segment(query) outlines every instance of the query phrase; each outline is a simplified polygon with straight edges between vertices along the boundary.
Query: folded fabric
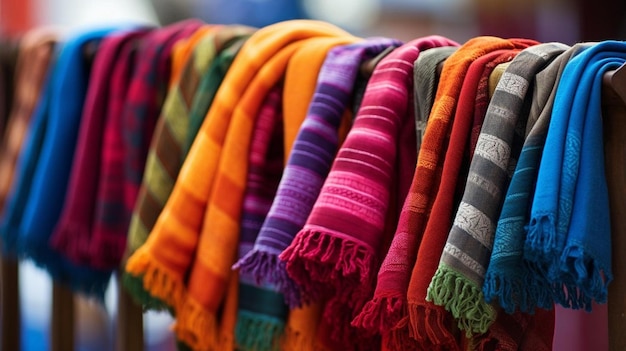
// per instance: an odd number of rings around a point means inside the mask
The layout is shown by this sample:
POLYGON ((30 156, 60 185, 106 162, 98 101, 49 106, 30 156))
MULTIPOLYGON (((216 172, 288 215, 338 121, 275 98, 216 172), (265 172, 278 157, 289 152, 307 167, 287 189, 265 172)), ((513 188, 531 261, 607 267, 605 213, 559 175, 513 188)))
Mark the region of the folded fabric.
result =
MULTIPOLYGON (((55 32, 50 29, 39 29, 28 31, 20 41, 16 74, 15 91, 9 118, 0 149, 0 213, 3 213, 7 197, 14 183, 14 175, 16 171, 16 163, 21 152, 32 117, 43 87, 52 58, 57 36, 55 32)), ((13 251, 12 247, 7 247, 4 251, 13 251)))
MULTIPOLYGON (((170 194, 188 150, 188 146, 195 137, 197 130, 193 130, 192 124, 202 121, 224 76, 241 45, 255 29, 243 26, 223 26, 206 34, 193 48, 192 56, 186 63, 178 83, 173 86, 164 103, 162 114, 155 130, 151 147, 146 162, 142 184, 130 224, 126 252, 127 257, 133 254, 146 240, 170 194)), ((166 304, 150 295, 144 288, 142 279, 123 273, 123 282, 126 288, 136 300, 146 308, 159 310, 166 308, 166 304)))
MULTIPOLYGON (((278 84, 270 91, 262 105, 257 116, 250 144, 249 157, 249 167, 242 206, 240 239, 238 253, 238 258, 242 257, 251 250, 274 198, 283 170, 283 161, 284 157, 283 144, 284 135, 282 121, 282 85, 278 84)), ((253 279, 248 274, 239 273, 239 292, 237 322, 235 331, 236 347, 241 350, 278 350, 280 338, 283 332, 288 310, 281 295, 273 290, 271 286, 255 284, 253 279)))
POLYGON ((216 313, 225 296, 235 258, 239 232, 239 218, 247 168, 247 147, 256 112, 267 91, 283 76, 289 58, 307 38, 322 36, 352 37, 335 26, 315 21, 299 20, 284 22, 263 28, 251 36, 241 49, 230 68, 220 88, 185 162, 169 199, 146 243, 128 260, 127 271, 136 276, 144 274, 144 286, 154 295, 163 299, 176 309, 179 317, 176 326, 177 335, 192 347, 204 349, 233 343, 233 329, 220 336, 216 313), (185 287, 184 280, 189 273, 189 284, 185 287))
POLYGON ((171 54, 173 47, 178 41, 190 37, 203 23, 197 20, 186 20, 150 32, 138 43, 134 66, 120 114, 114 115, 107 119, 104 132, 104 144, 102 148, 100 180, 98 186, 95 211, 92 228, 92 239, 90 243, 90 252, 103 266, 116 267, 120 264, 126 245, 128 228, 142 177, 150 141, 169 83, 171 68, 171 54))
MULTIPOLYGON (((472 62, 484 55, 495 50, 504 50, 527 46, 523 41, 514 42, 492 37, 477 37, 467 42, 445 61, 433 107, 429 118, 419 154, 411 189, 404 204, 394 239, 403 241, 407 248, 417 248, 416 258, 407 293, 409 321, 406 315, 401 316, 397 326, 391 332, 397 335, 392 338, 403 347, 411 347, 402 343, 417 343, 423 348, 446 348, 453 349, 457 347, 457 340, 445 310, 425 301, 428 284, 436 269, 438 259, 445 243, 446 235, 441 234, 423 235, 442 175, 443 161, 452 120, 460 93, 463 81, 472 62), (412 341, 407 338, 409 334, 416 341, 412 341)), ((406 264, 413 261, 411 254, 406 264)), ((454 187, 445 191, 455 192, 454 187)), ((394 279, 389 274, 387 279, 394 279)), ((401 273, 405 270, 397 270, 401 273)))
POLYGON ((403 177, 403 168, 412 170, 415 160, 415 141, 413 109, 409 107, 413 63, 421 51, 434 47, 455 44, 443 37, 433 36, 415 40, 396 49, 380 61, 369 80, 362 103, 353 126, 339 151, 318 198, 304 227, 296 236, 290 245, 279 257, 286 262, 287 270, 292 279, 302 286, 302 298, 317 301, 333 296, 335 305, 346 305, 352 313, 347 315, 327 308, 324 316, 335 328, 331 337, 344 348, 373 347, 367 344, 369 338, 364 337, 356 339, 347 337, 352 331, 349 322, 372 292, 375 271, 379 264, 379 251, 383 243, 393 183, 398 184, 398 189, 402 189, 403 177))
MULTIPOLYGON (((526 99, 530 84, 536 73, 568 47, 564 45, 547 44, 531 47, 521 52, 511 63, 498 84, 486 115, 471 163, 463 197, 456 213, 440 263, 428 291, 428 298, 438 305, 443 305, 458 320, 460 328, 470 333, 486 333, 488 328, 495 320, 494 308, 486 302, 482 292, 485 273, 489 263, 496 223, 501 207, 504 192, 520 151, 523 137, 515 132, 524 130, 526 117, 521 115, 526 111, 531 99, 526 99)), ((519 341, 514 343, 516 350, 519 341)))
POLYGON ((604 169, 601 99, 602 77, 606 71, 617 68, 624 63, 626 43, 614 41, 606 41, 594 45, 570 60, 564 70, 555 96, 554 105, 537 178, 536 190, 533 199, 528 235, 525 244, 525 257, 538 264, 543 264, 545 274, 554 287, 553 293, 555 300, 566 307, 591 309, 592 301, 606 302, 608 284, 612 280, 611 259, 611 233, 608 203, 608 192, 604 169))
MULTIPOLYGON (((401 236, 395 235, 378 273, 377 283, 373 298, 365 304, 362 310, 355 320, 354 324, 367 329, 371 332, 376 332, 386 335, 392 327, 396 326, 402 316, 406 314, 406 291, 409 283, 410 271, 414 263, 414 257, 416 253, 411 254, 411 248, 406 246, 401 236)), ((456 50, 456 46, 445 46, 433 48, 425 51, 415 60, 413 70, 413 90, 414 98, 417 150, 419 151, 424 130, 432 105, 438 82, 437 66, 456 50)), ((415 253, 418 247, 414 247, 415 253)))
POLYGON ((335 156, 339 141, 346 137, 338 134, 343 114, 348 104, 356 77, 362 60, 372 57, 391 45, 398 45, 399 42, 388 39, 379 39, 335 48, 330 51, 320 71, 316 90, 307 115, 297 136, 269 214, 264 223, 251 251, 234 266, 244 274, 251 274, 258 284, 275 284, 280 293, 284 294, 286 302, 293 308, 301 303, 297 287, 288 276, 283 262, 278 259, 279 254, 291 243, 293 238, 303 226, 312 208, 335 156))
POLYGON ((534 91, 526 128, 526 137, 507 191, 496 228, 492 252, 483 287, 483 292, 488 302, 497 297, 499 305, 510 314, 518 308, 524 312, 532 312, 537 307, 551 309, 554 303, 547 280, 542 277, 539 268, 533 263, 524 259, 524 245, 536 179, 546 135, 550 121, 556 90, 563 70, 569 60, 585 49, 587 45, 577 44, 561 54, 534 76, 534 91))
POLYGON ((18 251, 46 269, 56 281, 69 285, 72 289, 102 298, 110 276, 110 272, 99 271, 73 264, 50 247, 49 240, 60 216, 65 197, 84 102, 91 66, 84 54, 86 45, 99 41, 119 28, 105 28, 81 33, 69 39, 63 46, 54 67, 53 75, 50 82, 47 111, 42 125, 45 129, 41 146, 40 154, 33 172, 30 190, 19 225, 18 251))
POLYGON ((111 77, 117 66, 117 61, 125 45, 133 45, 146 33, 148 29, 139 29, 116 33, 102 40, 98 48, 97 54, 94 58, 76 143, 76 150, 72 163, 70 176, 63 209, 51 238, 51 246, 77 265, 83 265, 104 270, 111 270, 116 267, 110 267, 102 264, 98 255, 94 256, 90 250, 91 232, 96 201, 97 190, 100 172, 100 159, 104 127, 108 114, 109 92, 113 89, 124 89, 120 87, 113 87, 111 77))

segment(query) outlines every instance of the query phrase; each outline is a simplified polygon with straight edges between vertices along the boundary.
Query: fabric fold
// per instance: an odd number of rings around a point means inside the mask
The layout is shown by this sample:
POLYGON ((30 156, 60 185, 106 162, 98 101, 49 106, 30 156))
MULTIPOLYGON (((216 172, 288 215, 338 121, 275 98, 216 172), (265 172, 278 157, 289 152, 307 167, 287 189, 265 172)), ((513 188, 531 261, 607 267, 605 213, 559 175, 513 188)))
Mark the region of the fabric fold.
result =
POLYGON ((266 93, 282 76, 289 58, 305 39, 321 36, 352 37, 345 32, 331 25, 316 21, 298 20, 271 25, 255 32, 240 50, 224 80, 185 161, 171 195, 148 240, 127 262, 126 271, 136 276, 144 274, 144 286, 154 295, 162 299, 175 309, 179 318, 175 327, 179 338, 192 347, 205 349, 234 343, 232 331, 223 334, 219 331, 216 313, 225 296, 238 240, 238 220, 248 159, 239 155, 247 150, 250 130, 258 107, 266 93), (234 168, 228 177, 224 172, 229 166, 234 168), (184 283, 187 274, 191 274, 186 287, 184 283), (219 196, 215 194, 225 191, 227 195, 219 196), (230 157, 222 158, 222 152, 230 157))
MULTIPOLYGON (((448 232, 442 233, 439 227, 449 222, 450 218, 443 213, 442 218, 430 216, 440 189, 440 183, 443 178, 444 156, 448 147, 448 139, 463 83, 471 63, 492 51, 520 49, 536 43, 532 41, 511 41, 493 37, 476 37, 467 42, 446 60, 444 64, 435 101, 429 118, 419 154, 412 185, 401 215, 396 234, 404 233, 413 245, 419 245, 407 293, 409 322, 402 320, 398 323, 409 328, 408 335, 423 347, 442 349, 457 349, 459 344, 456 326, 452 325, 451 316, 441 307, 426 301, 426 294, 429 283, 436 270, 439 257, 444 247, 448 232), (432 230, 426 230, 428 222, 432 230), (430 223, 431 218, 439 223, 430 223)), ((408 334, 399 327, 391 332, 398 335, 392 339, 409 343, 413 342, 402 338, 408 334)), ((445 194, 454 196, 456 184, 452 184, 452 188, 445 188, 445 194)), ((456 163, 461 155, 455 155, 456 163)), ((455 176, 453 171, 446 176, 455 176)), ((445 201, 451 201, 448 196, 445 201)))
POLYGON ((610 223, 608 207, 608 192, 604 169, 601 111, 601 96, 602 76, 606 71, 617 68, 624 63, 624 42, 606 41, 594 45, 570 60, 565 67, 555 96, 554 105, 539 169, 524 254, 527 259, 543 266, 545 275, 555 288, 553 292, 556 301, 569 308, 591 310, 592 301, 604 303, 607 296, 607 286, 612 279, 610 239, 610 223))
MULTIPOLYGON (((304 227, 280 257, 285 262, 288 273, 302 288, 302 298, 313 302, 333 296, 335 307, 344 306, 348 308, 331 310, 327 307, 323 317, 332 325, 342 326, 341 321, 352 319, 372 292, 375 271, 379 264, 379 251, 385 235, 392 182, 399 184, 404 181, 395 179, 403 168, 413 170, 415 159, 415 138, 413 108, 409 108, 412 95, 409 90, 412 86, 412 73, 413 63, 421 51, 440 46, 455 45, 452 41, 436 35, 415 40, 396 49, 380 61, 369 80, 362 103, 354 123, 336 158, 304 227), (409 123, 411 128, 402 128, 409 123), (401 136, 402 129, 408 132, 401 136)), ((364 336, 358 345, 350 344, 345 334, 352 332, 350 327, 342 331, 337 329, 334 341, 348 348, 363 346, 371 348, 364 336), (336 340, 342 333, 345 338, 336 340)))
POLYGON ((340 140, 344 139, 346 135, 339 135, 339 129, 352 92, 361 61, 377 54, 390 45, 398 45, 399 42, 388 39, 379 39, 335 48, 330 50, 319 74, 316 90, 307 115, 296 138, 271 209, 254 244, 254 248, 234 266, 244 274, 249 274, 260 284, 275 284, 280 293, 284 294, 285 300, 292 308, 301 304, 297 285, 288 276, 284 264, 278 257, 291 242, 293 238, 303 226, 317 197, 334 158, 340 140))

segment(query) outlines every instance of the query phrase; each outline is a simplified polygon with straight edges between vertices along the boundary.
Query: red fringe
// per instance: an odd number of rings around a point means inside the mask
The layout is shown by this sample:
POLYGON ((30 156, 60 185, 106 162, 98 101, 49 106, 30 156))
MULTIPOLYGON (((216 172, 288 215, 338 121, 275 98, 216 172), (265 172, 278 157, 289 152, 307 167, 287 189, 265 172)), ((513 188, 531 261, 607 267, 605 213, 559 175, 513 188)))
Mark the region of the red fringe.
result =
POLYGON ((407 316, 406 298, 402 296, 386 296, 382 297, 377 297, 367 302, 355 319, 350 323, 355 327, 364 329, 371 333, 378 333, 383 334, 389 331, 397 325, 403 317, 407 316))

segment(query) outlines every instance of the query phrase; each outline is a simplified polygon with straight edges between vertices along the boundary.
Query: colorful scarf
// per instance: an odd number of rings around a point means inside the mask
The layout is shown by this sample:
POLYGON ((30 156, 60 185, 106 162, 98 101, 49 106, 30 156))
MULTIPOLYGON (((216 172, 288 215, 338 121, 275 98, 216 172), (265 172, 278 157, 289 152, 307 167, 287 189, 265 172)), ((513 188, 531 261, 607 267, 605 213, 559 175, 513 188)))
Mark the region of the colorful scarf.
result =
POLYGON ((140 38, 145 34, 147 30, 135 30, 127 32, 114 34, 104 39, 98 48, 98 53, 94 59, 77 138, 76 149, 71 169, 71 173, 62 213, 51 238, 51 246, 77 265, 83 265, 103 270, 109 270, 113 268, 101 264, 98 255, 94 256, 90 251, 91 231, 95 209, 97 189, 100 171, 100 159, 104 127, 108 114, 109 93, 112 89, 111 78, 117 66, 117 61, 125 45, 135 45, 140 38))
MULTIPOLYGON (((410 192, 404 204, 395 238, 403 243, 408 248, 417 248, 415 264, 408 288, 407 298, 409 303, 408 312, 410 319, 410 329, 408 319, 403 314, 394 333, 406 335, 410 332, 413 338, 426 348, 435 346, 455 348, 457 343, 448 323, 444 323, 446 314, 445 310, 425 301, 428 284, 436 269, 437 261, 445 243, 446 236, 439 233, 422 237, 431 208, 439 186, 447 140, 452 119, 460 93, 461 87, 471 63, 480 57, 492 51, 511 49, 526 46, 522 43, 504 40, 493 37, 478 37, 469 41, 445 61, 435 100, 422 143, 410 192)), ((411 253, 406 264, 410 264, 415 256, 411 253)), ((387 274, 388 279, 393 279, 392 274, 387 274)), ((396 338, 396 342, 400 342, 404 338, 396 338)), ((394 272, 398 268, 388 270, 394 272)))
POLYGON ((586 45, 578 44, 558 56, 544 69, 535 75, 533 98, 526 126, 526 137, 504 201, 496 229, 492 252, 483 287, 484 296, 487 301, 497 298, 500 306, 509 314, 518 309, 524 312, 532 312, 537 307, 551 309, 554 303, 550 292, 550 288, 545 279, 541 278, 539 268, 531 262, 523 260, 526 231, 535 183, 544 143, 550 120, 557 87, 563 70, 570 59, 585 49, 586 45))
POLYGON ((233 344, 232 331, 219 336, 216 312, 226 293, 239 237, 239 218, 247 168, 247 147, 258 108, 267 91, 282 77, 289 58, 307 38, 321 36, 338 36, 351 37, 347 33, 331 25, 315 21, 289 21, 266 27, 256 32, 244 45, 235 59, 222 84, 185 162, 173 191, 148 240, 127 262, 127 271, 136 276, 144 274, 144 286, 154 295, 164 300, 177 311, 179 318, 176 327, 178 336, 192 347, 205 349, 215 345, 233 344), (184 285, 186 274, 189 273, 189 284, 184 285), (197 247, 198 260, 192 261, 197 247), (221 157, 223 146, 226 157, 221 157))
POLYGON ((50 248, 49 241, 62 209, 79 127, 81 114, 91 68, 84 54, 85 47, 89 43, 98 42, 115 29, 100 29, 102 30, 87 31, 71 38, 63 45, 50 80, 45 102, 40 105, 41 113, 34 127, 31 154, 33 163, 29 164, 30 172, 23 175, 28 181, 29 190, 22 199, 23 211, 13 218, 15 227, 19 232, 18 243, 18 252, 32 259, 36 264, 45 268, 55 280, 74 289, 102 299, 110 276, 109 272, 96 271, 86 267, 74 265, 50 248))
POLYGON ((303 299, 314 301, 334 296, 338 301, 332 302, 337 306, 346 305, 351 313, 347 315, 336 315, 327 307, 324 317, 337 327, 330 336, 344 347, 355 348, 354 339, 346 337, 351 331, 349 323, 370 293, 374 279, 373 271, 378 267, 379 249, 383 241, 393 179, 406 168, 413 169, 410 155, 415 156, 414 148, 398 147, 397 143, 407 147, 415 143, 413 111, 409 106, 412 95, 408 90, 412 85, 412 73, 413 63, 421 51, 432 47, 456 44, 444 38, 435 36, 415 40, 395 50, 379 62, 369 81, 362 104, 354 124, 338 154, 322 190, 303 229, 298 233, 291 244, 279 257, 286 262, 287 272, 302 288, 303 299), (401 128, 409 123, 411 132, 401 137, 401 128), (396 166, 396 155, 400 160, 396 166))
MULTIPOLYGON (((14 183, 14 175, 16 171, 16 163, 22 149, 33 113, 39 99, 53 54, 53 50, 56 40, 56 34, 49 30, 42 29, 29 31, 21 40, 16 71, 16 81, 14 97, 8 123, 0 149, 0 214, 4 211, 5 201, 14 183)), ((4 251, 14 251, 14 247, 9 246, 4 251)))
MULTIPOLYGON (((250 144, 249 159, 249 167, 242 207, 241 220, 241 230, 238 257, 243 257, 251 250, 265 218, 271 207, 283 170, 284 152, 283 148, 282 101, 282 86, 277 85, 269 93, 259 111, 250 144)), ((272 287, 254 284, 254 279, 250 275, 239 272, 239 292, 237 322, 235 333, 237 349, 244 350, 278 350, 280 336, 283 332, 288 310, 281 295, 273 291, 272 287)))
POLYGON ((380 39, 333 49, 329 52, 320 72, 316 90, 305 120, 296 139, 270 212, 264 223, 251 251, 234 266, 244 274, 251 274, 258 284, 274 284, 292 308, 301 304, 297 287, 287 275, 284 263, 277 258, 291 242, 293 238, 303 226, 319 193, 334 158, 339 141, 346 137, 338 135, 343 113, 347 107, 361 61, 377 54, 390 45, 396 45, 400 42, 384 39, 380 39))
POLYGON ((519 118, 528 109, 523 106, 530 85, 529 80, 553 58, 565 50, 567 46, 546 44, 529 48, 522 52, 513 61, 501 79, 496 89, 485 118, 472 160, 463 197, 460 204, 437 270, 428 291, 428 297, 436 304, 445 306, 459 322, 459 327, 469 333, 485 333, 496 317, 494 308, 486 302, 482 293, 485 272, 489 262, 496 222, 501 207, 502 195, 507 186, 521 148, 523 137, 519 132, 525 128, 525 118, 519 118))
POLYGON ((626 43, 613 41, 606 41, 594 45, 570 60, 564 69, 556 94, 552 114, 539 169, 536 188, 533 200, 528 234, 524 253, 527 259, 543 266, 548 280, 554 287, 553 293, 555 300, 566 307, 591 309, 591 301, 606 302, 608 283, 612 280, 610 239, 611 235, 608 202, 608 192, 604 169, 601 102, 602 78, 606 71, 617 68, 624 63, 626 43))
POLYGON ((144 36, 138 46, 131 78, 127 88, 122 112, 107 119, 105 126, 101 160, 101 171, 92 229, 92 239, 90 243, 90 252, 103 267, 118 267, 126 247, 128 226, 141 181, 151 138, 157 118, 161 109, 170 78, 172 49, 175 43, 192 35, 203 23, 196 20, 188 20, 155 30, 144 36))
MULTIPOLYGON (((364 328, 370 331, 385 334, 400 321, 403 315, 406 315, 406 291, 409 283, 410 271, 413 264, 415 254, 410 254, 411 248, 404 245, 405 241, 399 235, 395 235, 388 252, 384 259, 378 274, 377 284, 373 298, 365 304, 360 314, 355 318, 354 325, 364 328)), ((451 55, 456 50, 456 46, 446 46, 429 49, 420 54, 414 63, 413 76, 413 86, 416 127, 416 138, 419 151, 427 118, 429 116, 438 83, 438 77, 437 66, 451 55)))
MULTIPOLYGON (((191 130, 195 119, 202 121, 209 107, 225 73, 241 44, 241 40, 253 32, 252 28, 241 26, 225 26, 206 34, 193 48, 192 57, 187 61, 178 84, 174 84, 164 104, 162 115, 158 122, 146 163, 141 187, 131 221, 128 235, 127 256, 132 255, 146 240, 170 194, 188 150, 187 141, 195 137, 191 130), (226 66, 223 71, 218 72, 224 61, 226 66)), ((147 308, 159 310, 167 308, 165 304, 144 291, 142 278, 136 278, 129 274, 123 274, 123 281, 126 288, 136 300, 147 308)))

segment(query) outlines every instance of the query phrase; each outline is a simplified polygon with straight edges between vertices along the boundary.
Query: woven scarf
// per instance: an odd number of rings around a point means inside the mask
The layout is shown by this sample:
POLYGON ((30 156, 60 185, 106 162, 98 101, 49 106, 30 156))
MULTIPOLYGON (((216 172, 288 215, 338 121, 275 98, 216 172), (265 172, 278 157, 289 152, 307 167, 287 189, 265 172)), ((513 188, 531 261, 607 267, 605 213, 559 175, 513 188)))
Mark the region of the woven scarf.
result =
POLYGON ((436 304, 445 306, 458 321, 461 329, 474 333, 485 333, 496 317, 494 308, 486 302, 482 293, 485 272, 488 266, 495 231, 495 227, 501 206, 504 192, 520 151, 523 137, 519 132, 525 128, 525 118, 519 118, 529 110, 524 104, 526 95, 529 91, 529 80, 553 58, 564 50, 567 46, 547 44, 526 49, 512 62, 500 81, 489 106, 473 156, 462 200, 456 213, 441 260, 428 292, 428 298, 433 300, 436 304))
POLYGON ((442 47, 428 50, 418 57, 414 64, 414 89, 413 87, 417 138, 417 152, 419 153, 423 136, 432 107, 435 95, 437 90, 440 72, 438 72, 439 66, 453 53, 457 50, 455 47, 442 47))
POLYGON ((544 143, 550 120, 557 87, 563 70, 569 60, 586 48, 582 44, 578 44, 558 56, 544 69, 535 75, 533 96, 526 129, 527 136, 521 151, 503 203, 495 234, 492 252, 483 287, 484 296, 487 301, 497 298, 499 304, 506 312, 511 313, 517 309, 526 312, 532 312, 537 307, 552 309, 553 301, 547 281, 541 277, 539 268, 531 262, 523 260, 526 226, 529 221, 529 211, 544 143))
MULTIPOLYGON (((409 305, 410 329, 406 315, 401 316, 396 333, 409 334, 425 347, 437 346, 454 348, 456 344, 455 338, 444 324, 445 310, 425 301, 427 287, 436 269, 437 261, 445 243, 445 237, 431 236, 422 238, 429 213, 438 189, 451 122, 460 93, 461 87, 469 66, 476 59, 492 51, 504 49, 512 49, 524 45, 492 37, 478 37, 469 41, 445 61, 439 85, 420 150, 411 188, 403 207, 395 237, 407 248, 418 248, 407 295, 409 305)), ((410 264, 415 256, 409 256, 405 264, 410 264)))
POLYGON ((445 38, 434 36, 415 40, 395 50, 379 62, 370 79, 360 108, 353 126, 339 151, 320 194, 304 227, 296 236, 291 244, 279 257, 286 262, 287 272, 302 288, 303 299, 315 301, 333 296, 338 300, 328 302, 338 307, 347 307, 333 311, 327 307, 324 316, 335 328, 331 337, 339 346, 351 348, 363 346, 368 341, 364 338, 358 340, 347 336, 354 332, 349 323, 370 293, 374 279, 373 272, 378 265, 379 250, 382 245, 388 209, 391 199, 392 183, 402 183, 402 177, 395 178, 406 169, 413 169, 411 158, 415 161, 414 145, 415 141, 413 109, 409 108, 412 95, 408 89, 412 86, 412 66, 420 51, 433 47, 455 44, 445 38), (356 340, 362 345, 355 345, 356 340))
POLYGON ((612 280, 610 238, 610 223, 608 211, 608 192, 604 170, 601 101, 602 76, 608 70, 615 69, 624 63, 626 45, 622 42, 606 41, 594 45, 570 60, 563 71, 556 94, 552 114, 537 178, 536 190, 533 199, 528 235, 526 239, 525 255, 533 262, 545 265, 547 277, 555 288, 553 292, 555 300, 566 307, 591 309, 592 301, 606 302, 608 283, 612 280))
POLYGON ((238 53, 221 86, 185 162, 169 199, 146 243, 127 261, 127 271, 136 276, 144 274, 144 286, 154 295, 161 298, 177 310, 179 318, 176 327, 178 336, 192 347, 203 349, 222 343, 233 344, 232 335, 225 334, 218 337, 216 312, 225 295, 236 253, 239 234, 239 218, 247 168, 247 149, 256 112, 265 94, 283 75, 289 58, 307 38, 323 36, 350 36, 332 25, 314 21, 289 21, 266 27, 252 35, 238 53), (189 283, 185 288, 184 281, 189 272, 189 283), (196 248, 199 253, 193 261, 196 248))
POLYGON ((111 77, 116 67, 116 61, 125 45, 134 45, 139 38, 145 34, 146 30, 137 30, 112 35, 104 39, 98 48, 98 53, 94 59, 76 143, 76 150, 73 161, 65 201, 62 212, 51 239, 51 246, 74 263, 104 270, 108 270, 114 268, 101 265, 97 256, 92 256, 90 249, 91 231, 96 200, 104 125, 108 114, 109 93, 111 89, 111 77))
POLYGON ((240 269, 242 274, 251 274, 259 284, 275 284, 278 292, 284 294, 286 302, 293 308, 301 303, 297 287, 287 275, 284 263, 278 259, 279 254, 287 247, 304 224, 318 195, 330 168, 340 140, 346 137, 338 135, 343 113, 348 104, 361 61, 377 54, 389 45, 400 44, 391 40, 382 39, 336 48, 330 51, 320 71, 316 90, 307 115, 296 139, 271 209, 255 242, 254 247, 235 267, 240 269))
POLYGON ((128 226, 141 181, 150 142, 157 118, 160 112, 169 83, 171 67, 171 53, 175 43, 191 35, 201 26, 201 22, 194 20, 188 20, 152 31, 143 37, 137 48, 131 79, 127 88, 122 112, 107 119, 105 126, 101 160, 101 172, 98 186, 90 247, 91 255, 97 257, 92 260, 97 261, 106 267, 118 267, 126 246, 128 226))
MULTIPOLYGON (((56 34, 49 30, 41 29, 30 31, 21 39, 16 70, 16 80, 14 97, 8 123, 0 149, 0 214, 4 211, 5 202, 10 190, 14 183, 14 175, 16 171, 16 163, 22 149, 29 125, 44 83, 53 53, 53 48, 56 41, 56 34)), ((13 248, 7 248, 10 252, 13 248)))
MULTIPOLYGON (((187 140, 195 138, 195 133, 190 132, 194 117, 201 121, 206 114, 226 70, 217 72, 222 65, 229 66, 237 51, 241 42, 236 41, 252 33, 253 29, 241 26, 225 26, 206 34, 193 48, 192 57, 187 61, 178 84, 174 84, 164 103, 162 115, 157 124, 146 162, 142 184, 130 224, 128 235, 127 256, 129 256, 143 244, 168 199, 188 150, 187 140)), ((153 298, 144 290, 142 280, 125 273, 123 277, 125 287, 138 302, 150 309, 165 309, 165 305, 157 299, 153 298)))
POLYGON ((115 29, 101 29, 82 33, 71 38, 63 45, 50 82, 48 100, 42 125, 43 131, 39 156, 32 174, 30 189, 20 221, 18 244, 18 251, 32 259, 36 264, 45 268, 55 280, 72 288, 101 299, 109 279, 110 272, 95 271, 89 268, 72 264, 49 246, 49 239, 60 216, 66 192, 84 101, 90 74, 91 64, 84 55, 86 45, 101 40, 115 29))
MULTIPOLYGON (((370 331, 385 334, 398 323, 402 316, 406 314, 406 293, 409 282, 410 274, 417 248, 407 247, 401 235, 395 235, 388 252, 384 259, 378 274, 377 283, 373 298, 365 304, 360 314, 355 319, 354 324, 370 331), (413 248, 415 253, 411 254, 413 248)), ((456 46, 446 46, 429 49, 420 54, 414 63, 413 74, 413 88, 415 112, 417 145, 419 150, 426 122, 431 110, 438 83, 438 77, 437 66, 451 55, 456 50, 456 46)))
MULTIPOLYGON (((269 93, 259 111, 250 144, 249 157, 249 167, 242 207, 241 220, 241 230, 238 257, 242 257, 251 250, 265 218, 272 204, 283 170, 284 153, 283 148, 282 103, 282 86, 277 85, 269 93)), ((241 350, 277 350, 280 338, 283 332, 288 310, 281 295, 273 291, 270 286, 260 286, 254 283, 254 279, 247 274, 239 273, 239 306, 235 333, 237 348, 241 350)))

